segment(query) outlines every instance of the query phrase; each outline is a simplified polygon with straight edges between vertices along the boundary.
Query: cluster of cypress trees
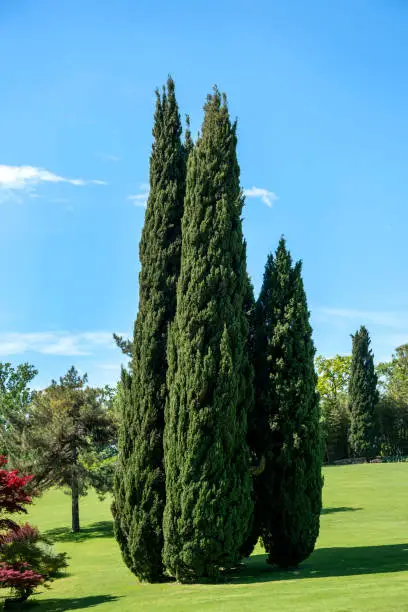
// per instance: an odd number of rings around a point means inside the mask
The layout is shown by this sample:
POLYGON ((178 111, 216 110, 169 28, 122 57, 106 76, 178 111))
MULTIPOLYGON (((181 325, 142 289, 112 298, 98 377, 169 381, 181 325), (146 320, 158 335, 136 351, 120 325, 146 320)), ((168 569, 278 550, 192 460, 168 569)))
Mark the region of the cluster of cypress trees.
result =
POLYGON ((296 565, 312 552, 318 533, 322 486, 318 399, 315 389, 314 352, 300 263, 294 265, 282 239, 275 257, 269 256, 260 297, 256 305, 246 267, 246 250, 241 217, 243 202, 237 153, 237 125, 230 120, 226 97, 216 89, 207 97, 201 134, 193 144, 188 127, 184 142, 172 78, 157 97, 150 168, 150 190, 140 248, 139 308, 131 348, 131 369, 122 371, 121 396, 122 417, 113 509, 116 535, 125 563, 140 579, 155 582, 170 576, 182 580, 212 578, 250 553, 260 535, 271 563, 286 567, 296 565))

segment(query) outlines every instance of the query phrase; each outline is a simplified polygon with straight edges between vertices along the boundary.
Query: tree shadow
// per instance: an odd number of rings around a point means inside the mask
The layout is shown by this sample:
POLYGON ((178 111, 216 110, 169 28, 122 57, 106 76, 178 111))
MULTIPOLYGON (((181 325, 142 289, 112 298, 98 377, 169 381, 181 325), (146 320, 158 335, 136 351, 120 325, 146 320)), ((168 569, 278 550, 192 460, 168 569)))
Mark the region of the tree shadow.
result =
POLYGON ((352 512, 364 509, 360 507, 329 507, 327 508, 323 508, 321 512, 322 515, 337 513, 342 512, 352 512))
POLYGON ((285 571, 269 566, 266 562, 266 554, 254 555, 248 559, 240 572, 230 577, 229 582, 245 584, 274 581, 298 579, 328 577, 347 576, 365 574, 388 573, 408 570, 408 543, 399 544, 359 547, 345 547, 323 548, 315 550, 311 557, 294 570, 285 571))
POLYGON ((120 599, 118 596, 108 595, 98 595, 92 596, 54 599, 54 598, 30 601, 24 605, 24 609, 41 612, 63 612, 71 610, 80 610, 94 607, 106 603, 111 603, 120 599))
POLYGON ((113 521, 100 521, 87 526, 77 533, 73 533, 70 529, 66 527, 58 528, 47 531, 45 535, 58 542, 82 542, 89 539, 100 538, 109 538, 113 537, 113 521))

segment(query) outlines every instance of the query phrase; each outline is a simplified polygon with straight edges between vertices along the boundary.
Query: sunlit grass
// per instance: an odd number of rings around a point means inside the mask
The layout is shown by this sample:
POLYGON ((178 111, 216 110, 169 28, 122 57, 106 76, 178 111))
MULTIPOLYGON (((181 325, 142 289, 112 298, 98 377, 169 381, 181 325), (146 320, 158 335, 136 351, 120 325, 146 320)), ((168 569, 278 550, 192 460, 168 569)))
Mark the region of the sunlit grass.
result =
POLYGON ((397 611, 408 610, 408 464, 373 464, 325 468, 324 509, 321 521, 321 533, 315 552, 297 571, 285 573, 273 571, 266 565, 262 551, 259 546, 240 572, 231 577, 229 583, 185 586, 175 583, 159 585, 139 584, 122 562, 113 534, 108 499, 101 503, 93 493, 81 501, 81 520, 84 532, 74 537, 70 533, 70 499, 60 491, 49 491, 30 511, 29 520, 54 536, 57 548, 68 552, 70 559, 68 575, 54 583, 51 590, 42 592, 28 608, 38 612, 59 612, 94 609, 103 612, 145 612, 149 611, 174 612, 291 611, 397 611))

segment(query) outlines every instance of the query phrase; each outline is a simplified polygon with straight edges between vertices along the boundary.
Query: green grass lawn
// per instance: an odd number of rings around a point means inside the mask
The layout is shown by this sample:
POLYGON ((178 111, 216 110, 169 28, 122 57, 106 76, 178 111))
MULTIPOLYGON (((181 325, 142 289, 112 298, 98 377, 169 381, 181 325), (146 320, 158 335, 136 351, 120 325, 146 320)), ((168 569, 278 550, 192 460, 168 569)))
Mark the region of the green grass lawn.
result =
POLYGON ((408 611, 408 464, 373 464, 325 468, 324 506, 320 535, 315 552, 297 571, 283 573, 271 570, 266 564, 263 552, 259 546, 243 569, 226 584, 186 586, 174 583, 159 585, 139 584, 123 564, 113 534, 108 500, 101 504, 93 494, 81 500, 81 520, 84 532, 75 537, 69 533, 70 515, 70 498, 59 491, 51 491, 36 503, 29 513, 29 520, 54 536, 58 550, 69 552, 70 564, 67 576, 53 583, 52 588, 34 597, 27 609, 39 612, 57 612, 94 609, 102 612, 159 611, 165 612, 238 611, 353 611, 408 611))

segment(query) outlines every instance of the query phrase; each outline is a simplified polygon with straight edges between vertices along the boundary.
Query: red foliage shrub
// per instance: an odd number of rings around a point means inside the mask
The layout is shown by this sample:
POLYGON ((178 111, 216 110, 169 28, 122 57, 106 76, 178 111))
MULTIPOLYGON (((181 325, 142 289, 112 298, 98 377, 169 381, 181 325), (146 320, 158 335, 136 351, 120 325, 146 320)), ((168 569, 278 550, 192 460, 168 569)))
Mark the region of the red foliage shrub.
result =
POLYGON ((17 566, 11 567, 4 563, 0 563, 0 588, 9 588, 14 595, 13 599, 5 599, 5 610, 9 607, 10 604, 21 603, 27 600, 30 595, 34 592, 35 588, 44 582, 44 577, 31 570, 27 563, 21 563, 18 568, 17 566))
POLYGON ((44 581, 43 576, 32 571, 27 563, 21 563, 20 568, 11 567, 4 563, 0 563, 0 584, 2 588, 8 587, 14 589, 30 589, 32 590, 44 581))
MULTIPOLYGON (((33 501, 26 488, 27 484, 32 480, 33 476, 21 476, 17 470, 9 471, 3 468, 7 463, 7 457, 0 455, 0 477, 0 513, 9 514, 26 512, 25 506, 33 501)), ((32 570, 27 562, 20 560, 11 564, 4 562, 0 563, 0 588, 6 588, 10 589, 15 598, 5 600, 5 607, 12 602, 23 602, 32 594, 36 587, 43 583, 45 579, 42 575, 32 570)), ((21 527, 8 518, 0 518, 0 529, 7 529, 6 533, 0 533, 0 546, 3 559, 4 547, 17 541, 23 543, 39 536, 38 531, 27 524, 21 527)))
POLYGON ((0 541, 0 545, 10 544, 10 543, 18 541, 19 542, 30 541, 39 539, 40 536, 38 528, 32 526, 28 523, 25 524, 20 526, 19 525, 18 529, 9 531, 1 537, 0 541))
MULTIPOLYGON (((8 513, 22 512, 26 512, 24 506, 32 502, 32 498, 25 489, 26 485, 31 481, 33 477, 32 475, 20 476, 18 470, 9 471, 5 469, 0 469, 0 511, 8 513)), ((7 457, 0 455, 0 467, 1 467, 7 464, 7 457)))

